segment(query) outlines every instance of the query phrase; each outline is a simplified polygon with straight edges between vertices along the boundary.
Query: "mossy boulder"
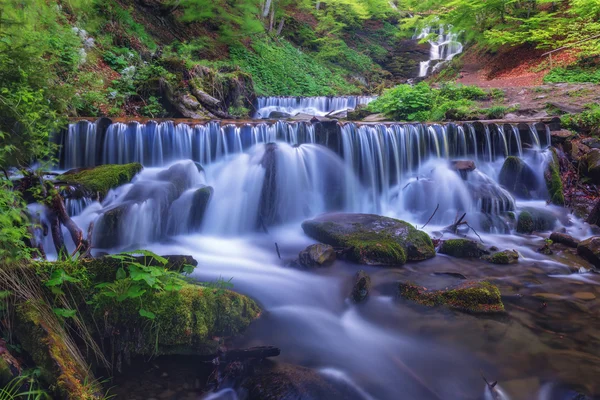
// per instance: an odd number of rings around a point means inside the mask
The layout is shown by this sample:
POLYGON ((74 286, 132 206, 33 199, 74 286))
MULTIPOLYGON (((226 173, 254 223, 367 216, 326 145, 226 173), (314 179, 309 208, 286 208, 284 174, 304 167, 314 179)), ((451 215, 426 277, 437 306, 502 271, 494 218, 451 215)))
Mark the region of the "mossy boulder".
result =
POLYGON ((318 266, 318 267, 331 265, 336 259, 336 254, 334 249, 332 246, 324 244, 314 244, 309 246, 303 250, 299 254, 299 263, 306 267, 311 267, 318 266))
POLYGON ((518 217, 517 226, 517 233, 530 234, 534 232, 539 232, 552 230, 556 224, 558 218, 551 212, 546 210, 534 208, 524 208, 518 217))
POLYGON ((462 258, 478 258, 485 254, 489 253, 484 247, 477 242, 471 240, 465 239, 450 239, 442 242, 439 253, 448 255, 453 257, 462 258))
POLYGON ((130 182, 143 168, 141 164, 137 163, 130 163, 132 164, 118 165, 109 164, 91 168, 70 170, 64 174, 57 177, 56 180, 71 185, 76 185, 80 187, 82 191, 86 192, 92 197, 96 197, 103 200, 109 190, 130 182))
POLYGON ((549 196, 550 203, 558 205, 564 206, 565 202, 564 195, 564 190, 562 180, 560 174, 560 167, 558 155, 555 148, 551 148, 552 158, 548 164, 544 173, 544 177, 549 196))
POLYGON ((94 248, 107 249, 117 247, 121 242, 121 238, 122 234, 120 229, 121 223, 128 212, 134 204, 133 202, 127 202, 105 210, 95 223, 92 238, 92 244, 94 248))
POLYGON ((510 156, 506 158, 499 175, 499 183, 507 189, 511 193, 516 196, 527 199, 531 198, 531 192, 537 190, 537 180, 534 172, 528 165, 519 158, 514 156, 510 156))
POLYGON ((402 265, 409 261, 419 261, 434 257, 435 251, 431 238, 424 232, 416 229, 406 222, 391 218, 370 214, 331 213, 303 222, 302 227, 306 234, 316 240, 335 247, 345 248, 349 259, 362 264, 373 265, 402 265))
POLYGON ((500 313, 504 312, 504 306, 502 302, 499 289, 495 286, 485 281, 469 281, 447 289, 439 290, 432 290, 410 283, 399 283, 399 292, 400 296, 407 299, 426 306, 446 306, 450 308, 465 312, 474 313, 500 313))
POLYGON ((486 255, 482 257, 482 259, 491 263, 504 265, 513 264, 518 262, 519 256, 518 252, 511 250, 504 250, 490 255, 486 255))
POLYGON ((600 149, 591 149, 585 156, 582 160, 583 162, 583 166, 582 170, 586 176, 588 176, 595 183, 600 183, 600 149))
POLYGON ((99 296, 95 314, 104 321, 105 336, 115 343, 115 351, 120 352, 125 356, 132 355, 196 354, 201 355, 215 354, 220 343, 213 338, 235 336, 245 330, 260 314, 260 309, 254 301, 245 296, 225 289, 205 287, 186 283, 179 291, 148 292, 139 298, 116 303, 110 298, 99 296), (140 307, 153 313, 155 318, 150 320, 140 315, 140 307))

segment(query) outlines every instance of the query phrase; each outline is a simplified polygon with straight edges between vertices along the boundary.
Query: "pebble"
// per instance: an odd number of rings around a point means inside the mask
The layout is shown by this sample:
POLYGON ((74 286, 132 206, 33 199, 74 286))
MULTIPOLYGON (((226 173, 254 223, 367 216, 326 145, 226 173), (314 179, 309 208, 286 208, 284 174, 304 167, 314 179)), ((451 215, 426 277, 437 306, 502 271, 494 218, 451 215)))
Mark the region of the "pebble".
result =
POLYGON ((581 300, 592 300, 596 299, 596 295, 590 292, 577 292, 573 294, 574 297, 581 300))

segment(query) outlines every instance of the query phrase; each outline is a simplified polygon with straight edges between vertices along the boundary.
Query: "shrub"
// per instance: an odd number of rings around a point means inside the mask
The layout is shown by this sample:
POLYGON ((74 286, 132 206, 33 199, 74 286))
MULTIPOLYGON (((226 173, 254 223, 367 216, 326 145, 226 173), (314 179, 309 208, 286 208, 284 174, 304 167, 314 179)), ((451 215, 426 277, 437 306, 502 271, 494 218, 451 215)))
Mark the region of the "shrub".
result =
POLYGON ((549 83, 560 83, 564 82, 571 83, 600 83, 600 68, 581 68, 583 67, 558 67, 551 70, 544 78, 544 82, 549 83))
POLYGON ((585 133, 592 133, 597 134, 600 130, 600 105, 594 104, 588 104, 585 111, 578 114, 569 114, 562 117, 561 122, 565 128, 585 133))

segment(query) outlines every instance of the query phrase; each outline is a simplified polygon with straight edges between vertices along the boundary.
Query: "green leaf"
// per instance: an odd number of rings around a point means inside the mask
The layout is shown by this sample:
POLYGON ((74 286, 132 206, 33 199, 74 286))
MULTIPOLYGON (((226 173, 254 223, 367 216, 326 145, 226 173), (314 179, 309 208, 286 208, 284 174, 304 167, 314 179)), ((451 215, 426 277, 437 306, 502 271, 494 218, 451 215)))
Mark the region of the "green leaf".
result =
POLYGON ((167 259, 152 252, 147 250, 134 250, 136 251, 124 252, 123 253, 123 254, 136 255, 141 255, 152 258, 164 266, 168 263, 167 259))
POLYGON ((49 288, 54 295, 60 296, 58 295, 63 295, 65 294, 63 290, 62 290, 57 286, 53 286, 49 288))
POLYGON ((140 308, 139 312, 140 316, 153 320, 156 318, 156 315, 153 313, 144 309, 140 308))
POLYGON ((118 269, 116 275, 116 279, 119 280, 125 279, 127 274, 126 273, 126 272, 122 267, 118 269))
POLYGON ((127 297, 130 298, 137 298, 142 296, 146 291, 147 290, 143 289, 138 285, 133 285, 135 286, 131 286, 126 293, 127 297))
POLYGON ((187 265, 187 264, 183 266, 183 272, 187 274, 191 274, 194 271, 195 267, 191 265, 187 265))
POLYGON ((76 315, 76 311, 71 309, 58 308, 54 308, 53 311, 55 314, 64 318, 71 318, 75 316, 76 315))

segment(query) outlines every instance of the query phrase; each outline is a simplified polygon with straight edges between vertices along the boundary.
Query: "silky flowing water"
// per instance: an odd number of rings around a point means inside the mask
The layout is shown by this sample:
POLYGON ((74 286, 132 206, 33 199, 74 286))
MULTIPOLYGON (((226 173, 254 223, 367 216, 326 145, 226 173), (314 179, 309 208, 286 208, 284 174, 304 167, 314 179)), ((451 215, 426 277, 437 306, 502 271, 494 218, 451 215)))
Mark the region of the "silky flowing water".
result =
MULTIPOLYGON (((543 171, 548 160, 549 130, 543 124, 497 125, 472 124, 452 125, 335 125, 325 132, 322 126, 305 123, 252 124, 239 126, 214 124, 191 126, 171 123, 113 124, 101 131, 99 125, 80 121, 56 139, 64 145, 60 155, 62 169, 109 163, 142 162, 146 167, 132 183, 111 191, 102 204, 84 198, 84 210, 73 209, 74 220, 84 229, 95 220, 95 233, 102 228, 104 215, 116 207, 124 207, 116 245, 99 251, 146 248, 161 254, 190 254, 199 261, 193 277, 203 281, 231 280, 235 290, 254 298, 265 311, 238 342, 238 346, 275 345, 283 351, 277 360, 314 368, 328 378, 355 386, 365 399, 573 399, 577 390, 600 396, 600 325, 599 312, 600 278, 566 248, 548 257, 535 251, 544 244, 545 235, 517 235, 501 215, 528 207, 546 209, 558 217, 557 229, 564 228, 573 236, 584 239, 592 234, 590 227, 573 217, 565 208, 547 205, 543 171), (342 261, 323 269, 301 269, 291 264, 301 250, 315 242, 302 232, 301 221, 332 210, 374 213, 406 220, 421 229, 439 204, 439 209, 425 229, 433 238, 442 238, 442 229, 464 212, 486 246, 517 250, 521 256, 518 264, 505 266, 438 255, 433 259, 396 268, 361 266, 342 261), (429 288, 443 288, 461 281, 455 272, 469 279, 487 279, 499 286, 508 313, 504 316, 486 317, 418 306, 397 297, 397 282, 411 281, 429 288), (505 156, 520 155, 538 175, 539 184, 530 200, 516 199, 496 183, 505 156), (354 273, 361 269, 370 273, 374 286, 366 303, 357 305, 348 300, 354 273), (195 191, 205 185, 215 190, 201 224, 191 224, 195 191), (464 176, 451 168, 448 160, 474 160, 478 168, 464 176), (492 394, 482 377, 499 382, 492 394), (268 229, 256 225, 258 215, 268 229), (266 181, 272 183, 268 191, 263 190, 266 181), (178 189, 173 196, 173 181, 178 189)), ((212 399, 236 399, 233 390, 207 395, 212 399)), ((185 389, 192 399, 203 395, 185 389)), ((478 240, 472 230, 467 236, 478 240)))

